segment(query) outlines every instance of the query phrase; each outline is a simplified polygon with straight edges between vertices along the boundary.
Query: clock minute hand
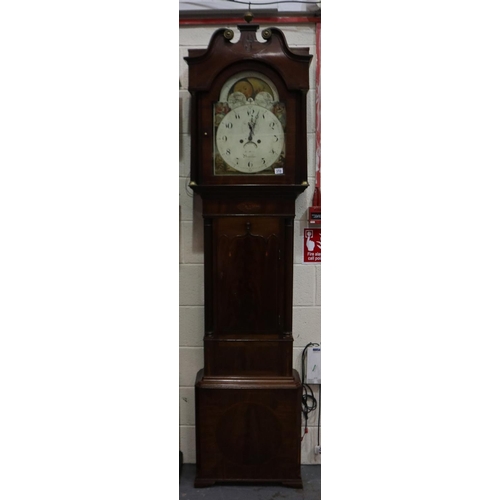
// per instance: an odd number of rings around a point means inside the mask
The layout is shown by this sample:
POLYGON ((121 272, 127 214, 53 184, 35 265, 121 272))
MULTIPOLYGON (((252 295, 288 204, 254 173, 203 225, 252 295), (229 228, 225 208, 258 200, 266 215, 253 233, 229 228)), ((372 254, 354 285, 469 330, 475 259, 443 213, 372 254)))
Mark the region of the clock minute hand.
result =
POLYGON ((253 136, 254 132, 253 128, 254 124, 250 121, 249 123, 248 121, 249 130, 250 128, 250 133, 248 139, 249 142, 252 141, 253 136))
POLYGON ((251 119, 248 123, 250 130, 249 141, 251 141, 253 137, 254 133, 254 128, 258 117, 260 112, 258 112, 255 116, 251 118, 251 119))

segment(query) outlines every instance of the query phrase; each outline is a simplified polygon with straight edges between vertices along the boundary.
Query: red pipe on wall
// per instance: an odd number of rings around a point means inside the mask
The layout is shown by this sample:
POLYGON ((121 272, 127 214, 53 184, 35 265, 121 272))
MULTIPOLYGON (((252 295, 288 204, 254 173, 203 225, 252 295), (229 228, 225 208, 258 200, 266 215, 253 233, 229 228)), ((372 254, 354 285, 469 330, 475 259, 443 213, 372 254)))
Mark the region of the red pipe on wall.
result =
POLYGON ((316 25, 316 53, 317 57, 316 64, 316 186, 312 205, 321 207, 321 23, 316 24, 316 25))

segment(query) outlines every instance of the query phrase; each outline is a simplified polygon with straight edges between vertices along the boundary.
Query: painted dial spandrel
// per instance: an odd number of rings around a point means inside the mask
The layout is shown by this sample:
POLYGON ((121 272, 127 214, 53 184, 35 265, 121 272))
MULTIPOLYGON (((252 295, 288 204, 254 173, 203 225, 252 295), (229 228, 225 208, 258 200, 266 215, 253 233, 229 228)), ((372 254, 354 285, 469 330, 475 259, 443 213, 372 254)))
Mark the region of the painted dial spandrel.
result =
POLYGON ((284 133, 282 125, 276 115, 269 110, 252 102, 238 107, 228 112, 221 121, 217 128, 216 137, 216 144, 219 155, 226 164, 239 172, 250 173, 257 173, 274 166, 282 154, 284 142, 284 133))

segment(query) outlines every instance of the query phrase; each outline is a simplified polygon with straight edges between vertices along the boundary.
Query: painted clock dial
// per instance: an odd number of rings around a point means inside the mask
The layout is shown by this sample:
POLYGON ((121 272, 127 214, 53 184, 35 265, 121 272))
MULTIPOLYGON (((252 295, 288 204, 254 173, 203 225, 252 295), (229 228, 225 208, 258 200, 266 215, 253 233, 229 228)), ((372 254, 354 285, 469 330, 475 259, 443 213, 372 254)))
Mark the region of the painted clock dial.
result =
POLYGON ((284 143, 284 130, 279 120, 270 110, 255 104, 253 101, 229 111, 222 120, 217 129, 216 136, 216 144, 218 152, 224 162, 237 171, 251 174, 260 172, 274 166, 281 156, 284 143))
POLYGON ((220 93, 220 100, 214 104, 214 171, 215 175, 260 174, 280 175, 284 173, 286 113, 284 103, 280 101, 276 87, 267 77, 255 72, 242 72, 232 77, 224 84, 220 93))

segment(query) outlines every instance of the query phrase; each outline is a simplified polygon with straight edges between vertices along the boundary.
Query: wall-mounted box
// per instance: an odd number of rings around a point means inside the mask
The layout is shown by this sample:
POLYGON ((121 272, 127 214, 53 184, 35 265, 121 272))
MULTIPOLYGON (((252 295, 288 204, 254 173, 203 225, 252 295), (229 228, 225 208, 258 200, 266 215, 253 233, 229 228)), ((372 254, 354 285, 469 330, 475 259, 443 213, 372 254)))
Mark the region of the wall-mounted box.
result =
POLYGON ((321 207, 317 206, 312 206, 310 207, 309 208, 309 224, 320 225, 321 223, 321 207))
POLYGON ((309 347, 307 351, 307 358, 306 379, 306 383, 311 384, 321 384, 321 347, 309 347))

